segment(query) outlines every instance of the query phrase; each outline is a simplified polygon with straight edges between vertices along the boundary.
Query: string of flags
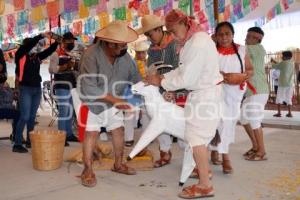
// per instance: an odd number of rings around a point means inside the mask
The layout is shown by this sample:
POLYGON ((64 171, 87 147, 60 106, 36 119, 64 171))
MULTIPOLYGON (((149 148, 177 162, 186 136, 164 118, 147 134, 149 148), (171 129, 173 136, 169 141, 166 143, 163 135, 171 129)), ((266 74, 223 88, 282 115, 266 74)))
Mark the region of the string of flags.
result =
POLYGON ((255 26, 259 26, 260 27, 264 25, 273 19, 277 16, 281 14, 288 9, 289 9, 290 5, 294 3, 294 0, 279 0, 266 14, 266 15, 261 17, 257 20, 255 22, 255 26))
MULTIPOLYGON (((140 17, 149 14, 154 14, 162 17, 176 6, 188 15, 193 15, 199 22, 206 31, 211 32, 214 28, 216 24, 214 13, 214 7, 213 0, 66 0, 62 1, 56 0, 30 0, 29 9, 24 0, 13 0, 14 13, 0 16, 0 42, 6 43, 18 40, 22 40, 24 36, 51 29, 53 31, 62 34, 67 31, 71 31, 76 35, 91 35, 96 32, 99 28, 104 27, 112 20, 125 20, 135 28, 139 26, 140 17)), ((226 5, 226 0, 218 0, 218 11, 219 21, 229 21, 233 23, 242 18, 259 6, 259 0, 230 0, 230 3, 226 5)), ((264 16, 257 20, 256 25, 261 26, 268 22, 276 16, 287 10, 294 0, 278 0, 278 3, 264 16)))

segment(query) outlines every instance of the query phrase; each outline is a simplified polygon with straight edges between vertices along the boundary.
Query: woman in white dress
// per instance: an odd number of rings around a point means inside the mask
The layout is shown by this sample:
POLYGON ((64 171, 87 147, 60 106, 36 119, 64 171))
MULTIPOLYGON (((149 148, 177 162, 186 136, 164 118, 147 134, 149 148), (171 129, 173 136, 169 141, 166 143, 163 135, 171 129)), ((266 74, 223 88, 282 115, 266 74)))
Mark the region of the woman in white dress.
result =
POLYGON ((219 109, 221 102, 221 86, 216 84, 223 80, 219 70, 218 59, 218 54, 214 43, 207 33, 202 32, 198 24, 192 19, 179 10, 173 10, 165 17, 167 30, 172 33, 179 42, 180 46, 180 57, 179 67, 174 70, 163 75, 151 75, 146 78, 147 82, 157 86, 161 86, 168 91, 175 91, 179 89, 185 89, 190 90, 184 109, 185 117, 185 138, 187 142, 192 148, 195 161, 198 169, 199 179, 198 183, 184 188, 179 197, 189 199, 214 196, 214 191, 211 183, 209 180, 209 175, 208 152, 207 147, 213 137, 220 119, 219 113, 219 109))
MULTIPOLYGON (((237 121, 240 115, 240 108, 244 93, 245 93, 247 85, 246 81, 251 77, 253 72, 253 68, 246 50, 245 46, 239 45, 234 43, 233 39, 234 35, 234 29, 231 23, 227 22, 221 22, 216 26, 215 32, 218 54, 219 52, 219 59, 220 71, 224 78, 222 85, 223 89, 224 102, 223 111, 220 123, 217 129, 221 139, 221 142, 216 146, 210 146, 213 151, 212 155, 217 155, 213 153, 216 151, 222 155, 223 162, 222 160, 223 173, 228 174, 232 173, 233 171, 230 161, 229 154, 229 148, 230 144, 234 142, 235 136, 235 130, 237 121)), ((214 157, 212 157, 212 161, 219 160, 214 157)))

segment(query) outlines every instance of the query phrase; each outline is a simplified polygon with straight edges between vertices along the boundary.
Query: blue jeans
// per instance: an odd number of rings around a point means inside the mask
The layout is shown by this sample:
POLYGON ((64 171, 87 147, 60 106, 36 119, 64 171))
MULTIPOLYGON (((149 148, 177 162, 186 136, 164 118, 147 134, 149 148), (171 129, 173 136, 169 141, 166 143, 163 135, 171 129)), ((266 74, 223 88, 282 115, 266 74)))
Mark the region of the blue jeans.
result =
POLYGON ((73 134, 72 126, 73 108, 71 92, 71 90, 65 89, 55 89, 55 94, 58 107, 58 129, 66 132, 66 136, 72 136, 73 134))
POLYGON ((26 124, 27 128, 27 141, 30 141, 29 135, 30 134, 28 133, 34 129, 36 114, 40 103, 41 97, 41 89, 40 87, 36 87, 20 86, 19 101, 20 117, 18 123, 17 122, 15 141, 15 145, 22 145, 22 139, 23 131, 26 124))

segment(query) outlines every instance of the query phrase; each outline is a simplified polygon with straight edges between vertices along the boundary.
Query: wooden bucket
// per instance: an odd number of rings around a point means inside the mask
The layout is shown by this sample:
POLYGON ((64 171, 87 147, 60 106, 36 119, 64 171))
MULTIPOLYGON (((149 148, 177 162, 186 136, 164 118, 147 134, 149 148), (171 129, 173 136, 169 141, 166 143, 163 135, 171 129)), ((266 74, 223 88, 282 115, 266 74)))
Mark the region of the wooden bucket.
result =
POLYGON ((44 130, 45 131, 34 131, 30 132, 31 145, 32 151, 32 156, 33 168, 37 170, 40 170, 45 171, 57 169, 61 167, 63 161, 64 147, 65 143, 66 135, 64 131, 52 130, 48 131, 44 130))

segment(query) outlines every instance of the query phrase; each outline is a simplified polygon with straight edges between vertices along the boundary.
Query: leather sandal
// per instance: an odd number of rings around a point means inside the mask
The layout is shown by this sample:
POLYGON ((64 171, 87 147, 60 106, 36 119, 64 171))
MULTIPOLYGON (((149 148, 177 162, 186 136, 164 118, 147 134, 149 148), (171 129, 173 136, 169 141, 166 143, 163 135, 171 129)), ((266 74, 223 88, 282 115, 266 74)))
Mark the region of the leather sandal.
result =
POLYGON ((244 153, 243 155, 244 157, 248 157, 256 153, 258 151, 252 148, 251 149, 244 153))
POLYGON ((256 153, 250 156, 245 158, 246 160, 251 161, 263 161, 267 160, 266 153, 262 154, 263 155, 256 153))
POLYGON ((154 168, 158 168, 164 166, 168 164, 170 164, 171 158, 172 158, 172 154, 169 150, 168 152, 160 151, 160 159, 156 161, 155 160, 154 167, 154 168), (169 158, 166 158, 167 157, 169 158))
POLYGON ((112 169, 110 169, 114 172, 123 174, 128 175, 135 175, 136 173, 136 171, 132 168, 129 167, 125 164, 121 164, 118 168, 114 165, 112 169))
POLYGON ((222 165, 223 169, 223 173, 226 174, 232 174, 233 173, 233 169, 230 163, 230 160, 223 160, 222 165))
POLYGON ((178 195, 180 198, 189 199, 203 198, 208 197, 212 197, 214 196, 214 192, 213 187, 203 188, 202 188, 197 184, 195 184, 184 188, 181 193, 178 194, 178 195))
POLYGON ((81 184, 86 187, 92 187, 96 186, 97 182, 97 180, 95 174, 93 173, 87 174, 89 173, 85 174, 84 173, 80 176, 81 180, 81 184))

